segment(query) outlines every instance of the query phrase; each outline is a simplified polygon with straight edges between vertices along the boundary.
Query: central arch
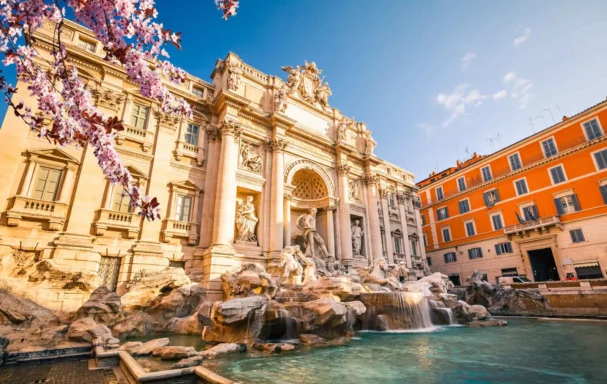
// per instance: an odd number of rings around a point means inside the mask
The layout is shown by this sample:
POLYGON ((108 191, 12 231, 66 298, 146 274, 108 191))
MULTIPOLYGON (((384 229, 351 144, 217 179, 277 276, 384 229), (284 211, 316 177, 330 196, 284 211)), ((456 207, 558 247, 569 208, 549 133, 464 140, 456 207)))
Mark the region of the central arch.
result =
POLYGON ((331 178, 324 169, 315 162, 306 159, 294 160, 286 166, 284 172, 284 180, 286 185, 294 185, 294 180, 299 183, 298 179, 303 176, 309 176, 318 187, 315 189, 319 192, 322 188, 318 182, 321 181, 326 189, 326 195, 322 197, 333 199, 336 197, 335 187, 331 178), (308 171, 302 174, 298 173, 303 170, 308 171), (294 177, 299 174, 298 178, 294 177))

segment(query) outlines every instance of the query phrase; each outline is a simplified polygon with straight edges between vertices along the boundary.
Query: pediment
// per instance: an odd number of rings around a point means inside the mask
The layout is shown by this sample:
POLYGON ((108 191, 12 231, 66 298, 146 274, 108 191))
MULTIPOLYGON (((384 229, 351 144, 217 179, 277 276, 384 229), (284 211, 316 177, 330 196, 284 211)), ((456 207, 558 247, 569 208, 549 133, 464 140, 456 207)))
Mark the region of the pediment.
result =
POLYGON ((134 166, 130 165, 126 166, 127 169, 133 178, 138 179, 142 179, 147 180, 148 178, 147 174, 145 174, 145 173, 134 166))
POLYGON ((180 188, 190 190, 200 191, 201 190, 197 185, 192 182, 188 180, 183 180, 185 181, 174 182, 170 183, 171 188, 180 188))
POLYGON ((69 154, 64 150, 60 148, 51 148, 47 149, 33 150, 27 152, 29 157, 33 155, 43 158, 49 159, 60 162, 79 164, 80 162, 79 160, 69 154))

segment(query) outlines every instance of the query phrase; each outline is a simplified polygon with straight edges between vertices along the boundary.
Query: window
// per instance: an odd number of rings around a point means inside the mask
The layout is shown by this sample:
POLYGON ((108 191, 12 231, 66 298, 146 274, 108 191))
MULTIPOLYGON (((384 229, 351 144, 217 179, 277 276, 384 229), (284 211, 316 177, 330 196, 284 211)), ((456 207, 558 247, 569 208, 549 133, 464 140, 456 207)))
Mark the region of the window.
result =
POLYGON ((582 229, 575 229, 569 231, 571 238, 571 239, 573 243, 578 243, 583 242, 586 240, 585 239, 582 229))
POLYGON ((595 159, 598 170, 607 169, 607 149, 604 149, 600 151, 595 153, 594 154, 595 159))
POLYGON ((122 185, 116 184, 113 189, 114 194, 113 201, 113 210, 118 212, 131 213, 133 209, 130 203, 130 197, 127 193, 122 185))
POLYGON ((546 140, 541 142, 542 147, 544 154, 546 158, 556 155, 558 152, 555 142, 553 138, 550 138, 546 140))
POLYGON ((468 199, 464 199, 459 202, 459 208, 460 214, 463 214, 470 211, 470 206, 469 201, 468 199))
POLYGON ((426 234, 424 232, 423 237, 423 241, 424 247, 427 247, 428 246, 426 234))
POLYGON ((455 252, 449 252, 444 254, 444 259, 445 263, 452 263, 457 261, 456 254, 455 252))
POLYGON ((430 257, 427 257, 426 260, 427 260, 427 264, 428 266, 432 266, 432 261, 430 257))
POLYGON ((448 208, 446 207, 444 207, 437 210, 438 221, 446 219, 449 217, 448 212, 448 208))
POLYGON ((558 215, 561 215, 576 212, 581 210, 578 199, 576 194, 571 194, 563 197, 555 198, 554 200, 558 215))
POLYGON ((522 208, 523 216, 524 220, 527 221, 533 220, 537 220, 539 219, 539 215, 538 210, 536 205, 530 205, 522 208))
POLYGON ((453 283, 454 286, 461 286, 461 282, 459 273, 455 273, 453 274, 449 274, 448 276, 449 280, 453 283))
POLYGON ((528 193, 528 189, 526 181, 526 179, 518 179, 520 180, 516 180, 515 183, 516 191, 518 196, 523 195, 528 193))
POLYGON ((473 259, 482 258, 482 249, 478 247, 474 248, 472 248, 468 250, 469 259, 473 259))
POLYGON ((398 234, 393 234, 394 252, 397 254, 402 254, 404 253, 402 249, 402 239, 400 235, 398 234))
POLYGON ((96 49, 96 43, 94 42, 88 41, 83 39, 79 39, 78 44, 79 47, 88 51, 94 53, 96 49))
POLYGON ((436 191, 437 200, 443 200, 444 196, 442 187, 438 187, 437 186, 436 191))
POLYGON ((563 182, 567 180, 566 179, 565 173, 563 167, 560 165, 549 169, 550 176, 553 184, 558 184, 563 182))
POLYGON ((396 207, 395 202, 394 193, 390 193, 388 197, 389 201, 389 203, 390 207, 394 208, 396 207))
POLYGON ((133 109, 132 113, 131 124, 135 127, 141 129, 146 129, 146 125, 148 117, 149 111, 149 107, 144 106, 139 104, 133 104, 133 109))
POLYGON ((512 246, 510 242, 507 242, 503 243, 495 244, 496 254, 499 255, 507 253, 513 253, 512 246))
POLYGON ((449 227, 446 227, 442 229, 443 241, 445 242, 447 242, 451 241, 451 235, 449 227))
POLYGON ((466 190, 466 182, 464 177, 462 177, 457 179, 458 187, 459 191, 461 192, 466 190))
POLYGON ((412 256, 418 256, 420 255, 419 248, 419 242, 417 237, 410 237, 410 244, 411 246, 412 256))
POLYGON ((185 134, 185 141, 189 144, 193 145, 198 146, 199 128, 199 126, 191 123, 189 123, 185 134))
POLYGON ((169 267, 176 268, 186 269, 185 268, 185 261, 178 261, 170 260, 169 263, 169 267))
POLYGON ((190 196, 179 195, 177 198, 177 204, 176 215, 175 220, 185 222, 189 222, 192 199, 190 196))
POLYGON ((197 96, 202 97, 203 97, 203 89, 197 87, 193 87, 192 89, 192 93, 197 96))
POLYGON ((493 228, 495 231, 500 230, 503 228, 503 223, 501 214, 496 214, 492 216, 491 217, 493 228))
POLYGON ((503 276, 518 276, 518 273, 517 268, 504 268, 506 269, 501 269, 502 275, 503 276))
POLYGON ((45 167, 40 167, 38 174, 36 183, 32 198, 47 201, 55 201, 57 197, 57 194, 62 171, 54 169, 45 167))
POLYGON ((600 190, 604 203, 607 204, 607 185, 602 185, 601 187, 600 185, 600 190))
POLYGON ((421 216, 420 214, 422 225, 426 225, 425 217, 426 216, 422 214, 421 216))
POLYGON ((599 262, 582 262, 580 263, 574 264, 574 266, 578 279, 582 280, 583 279, 599 279, 603 278, 603 273, 600 266, 599 262))
POLYGON ((483 180, 484 181, 486 182, 492 180, 492 175, 490 166, 486 166, 481 169, 483 180))
POLYGON ((486 207, 493 207, 496 203, 500 201, 500 198, 499 193, 497 189, 493 189, 493 190, 488 191, 483 194, 484 199, 486 207))
POLYGON ((589 141, 600 137, 604 134, 603 133, 597 119, 595 118, 591 120, 584 123, 583 122, 583 127, 587 138, 589 141))
POLYGON ((514 154, 509 156, 509 160, 510 166, 512 171, 522 168, 522 163, 520 157, 518 153, 516 153, 514 154))
POLYGON ((473 236, 477 233, 475 233, 475 228, 473 220, 465 223, 465 227, 466 231, 468 237, 473 236))

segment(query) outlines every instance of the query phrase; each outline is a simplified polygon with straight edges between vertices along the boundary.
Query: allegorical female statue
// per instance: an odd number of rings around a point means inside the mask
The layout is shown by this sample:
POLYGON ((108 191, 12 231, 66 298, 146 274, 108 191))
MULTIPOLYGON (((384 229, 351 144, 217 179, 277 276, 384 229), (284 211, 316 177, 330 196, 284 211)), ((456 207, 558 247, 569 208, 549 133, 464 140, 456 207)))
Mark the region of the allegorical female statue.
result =
POLYGON ((355 220, 354 225, 353 224, 351 228, 352 236, 352 241, 354 254, 355 256, 359 256, 361 255, 362 247, 362 239, 364 234, 364 230, 360 227, 360 222, 359 220, 355 220))
POLYGON ((297 221, 297 227, 302 230, 305 241, 305 255, 309 255, 315 257, 323 259, 331 257, 327 249, 324 241, 316 229, 316 217, 317 209, 313 208, 309 210, 309 214, 305 214, 300 216, 297 221))
POLYGON ((239 205, 237 209, 235 223, 236 221, 236 228, 238 232, 236 237, 236 241, 255 242, 256 240, 255 230, 258 219, 255 214, 255 208, 253 202, 253 196, 247 196, 245 200, 239 205))

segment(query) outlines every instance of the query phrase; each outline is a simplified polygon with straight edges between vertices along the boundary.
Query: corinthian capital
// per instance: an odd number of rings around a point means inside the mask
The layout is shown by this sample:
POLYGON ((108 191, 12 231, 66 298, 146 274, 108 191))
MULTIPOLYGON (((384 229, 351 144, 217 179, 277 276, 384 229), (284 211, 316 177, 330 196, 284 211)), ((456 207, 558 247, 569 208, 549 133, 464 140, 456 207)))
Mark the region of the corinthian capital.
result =
POLYGON ((350 172, 351 168, 352 167, 348 164, 341 164, 336 167, 336 168, 339 175, 346 175, 350 172))
POLYGON ((240 137, 241 131, 242 130, 241 125, 239 122, 229 121, 231 120, 227 120, 225 121, 224 121, 219 129, 222 136, 232 136, 236 138, 240 137))
POLYGON ((268 151, 273 152, 273 151, 280 152, 284 152, 289 143, 288 140, 284 139, 268 139, 267 144, 266 142, 267 149, 268 151))
POLYGON ((399 204, 405 204, 406 202, 406 198, 407 198, 406 194, 402 193, 398 193, 400 194, 397 194, 397 199, 399 204))
POLYGON ((209 142, 213 142, 221 139, 221 129, 217 127, 209 124, 206 130, 207 132, 207 139, 209 142))
POLYGON ((368 175, 363 178, 363 182, 367 185, 371 185, 374 184, 377 186, 379 186, 379 177, 376 175, 368 175))

